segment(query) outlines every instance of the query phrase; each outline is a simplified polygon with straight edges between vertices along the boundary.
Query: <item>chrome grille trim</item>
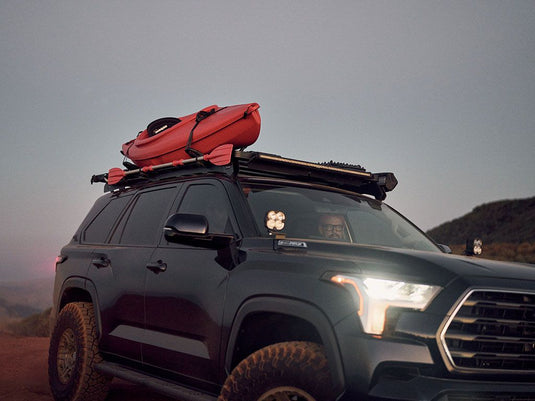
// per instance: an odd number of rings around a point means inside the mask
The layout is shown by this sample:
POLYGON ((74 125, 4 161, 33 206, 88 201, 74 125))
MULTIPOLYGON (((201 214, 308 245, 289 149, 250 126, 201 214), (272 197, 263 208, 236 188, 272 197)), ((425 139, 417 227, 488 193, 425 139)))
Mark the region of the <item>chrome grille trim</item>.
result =
POLYGON ((488 289, 471 289, 461 297, 440 331, 439 338, 439 346, 445 363, 449 370, 468 373, 506 373, 510 374, 527 373, 531 374, 535 373, 535 291, 525 291, 505 289, 488 289))

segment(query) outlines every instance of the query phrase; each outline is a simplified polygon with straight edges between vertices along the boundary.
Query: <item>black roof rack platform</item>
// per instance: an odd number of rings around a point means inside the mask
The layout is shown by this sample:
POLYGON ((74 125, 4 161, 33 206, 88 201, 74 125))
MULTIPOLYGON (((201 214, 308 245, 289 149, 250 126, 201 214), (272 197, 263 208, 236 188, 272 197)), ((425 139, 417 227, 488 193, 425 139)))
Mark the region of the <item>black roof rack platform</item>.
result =
POLYGON ((92 176, 91 182, 102 182, 106 183, 104 191, 111 191, 176 177, 185 176, 215 174, 222 174, 230 176, 251 177, 264 177, 281 178, 330 186, 355 192, 372 195, 377 199, 382 200, 386 198, 386 193, 394 189, 397 184, 397 180, 393 173, 370 173, 360 166, 334 162, 322 163, 316 163, 286 158, 276 155, 259 152, 245 151, 233 151, 231 163, 225 166, 212 165, 208 162, 199 160, 196 164, 173 166, 171 162, 162 170, 143 169, 139 174, 125 176, 118 184, 108 185, 108 174, 106 173, 92 176))

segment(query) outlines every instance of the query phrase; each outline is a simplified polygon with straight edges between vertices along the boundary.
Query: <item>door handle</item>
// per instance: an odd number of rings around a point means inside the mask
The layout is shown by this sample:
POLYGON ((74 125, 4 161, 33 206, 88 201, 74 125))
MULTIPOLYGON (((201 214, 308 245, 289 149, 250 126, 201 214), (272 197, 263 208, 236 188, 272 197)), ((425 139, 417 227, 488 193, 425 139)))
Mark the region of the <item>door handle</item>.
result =
POLYGON ((156 274, 158 274, 161 272, 165 272, 167 268, 167 264, 162 261, 163 260, 158 260, 158 261, 154 263, 150 263, 146 265, 146 268, 150 270, 156 274))
POLYGON ((111 263, 110 259, 104 256, 101 256, 103 257, 93 259, 92 262, 92 264, 98 268, 102 268, 109 267, 111 263))

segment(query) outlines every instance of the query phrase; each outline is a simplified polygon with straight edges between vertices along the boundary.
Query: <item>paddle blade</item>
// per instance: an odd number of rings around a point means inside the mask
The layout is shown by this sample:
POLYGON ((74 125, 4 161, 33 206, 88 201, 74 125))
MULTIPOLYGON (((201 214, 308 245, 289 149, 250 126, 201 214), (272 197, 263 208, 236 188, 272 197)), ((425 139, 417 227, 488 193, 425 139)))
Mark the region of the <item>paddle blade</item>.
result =
POLYGON ((205 154, 203 158, 206 161, 208 161, 214 165, 220 166, 227 165, 231 162, 232 155, 233 149, 233 144, 225 144, 217 147, 211 152, 209 154, 205 154))
POLYGON ((119 168, 110 168, 108 172, 108 181, 107 181, 109 185, 113 185, 119 183, 125 176, 125 171, 119 168))

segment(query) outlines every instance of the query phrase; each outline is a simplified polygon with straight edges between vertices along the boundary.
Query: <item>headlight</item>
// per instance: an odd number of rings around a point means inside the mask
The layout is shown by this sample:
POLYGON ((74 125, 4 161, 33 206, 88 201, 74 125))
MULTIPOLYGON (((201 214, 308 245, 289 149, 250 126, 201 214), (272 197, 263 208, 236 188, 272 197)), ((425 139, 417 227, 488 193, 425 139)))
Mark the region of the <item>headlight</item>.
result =
POLYGON ((373 278, 344 275, 335 275, 330 278, 331 281, 344 286, 350 290, 355 300, 357 307, 357 312, 363 326, 365 332, 371 334, 382 334, 384 330, 386 312, 389 307, 399 307, 420 310, 424 310, 435 296, 440 291, 441 287, 428 285, 373 278))

